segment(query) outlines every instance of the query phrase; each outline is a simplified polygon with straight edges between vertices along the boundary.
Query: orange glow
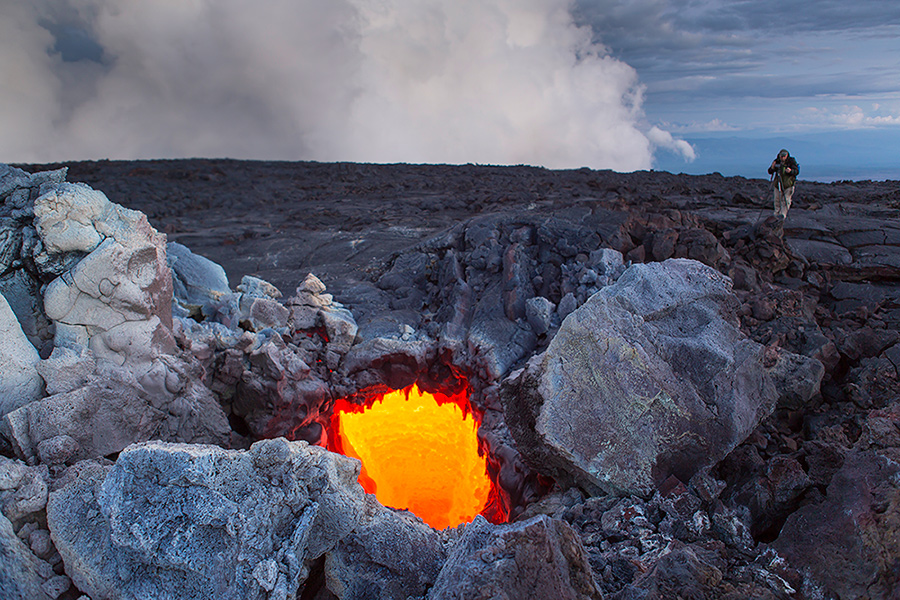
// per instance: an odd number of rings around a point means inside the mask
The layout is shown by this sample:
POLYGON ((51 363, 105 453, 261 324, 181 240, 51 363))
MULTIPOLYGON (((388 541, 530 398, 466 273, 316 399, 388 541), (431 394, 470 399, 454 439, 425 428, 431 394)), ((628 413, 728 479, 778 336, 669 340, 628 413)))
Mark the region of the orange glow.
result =
POLYGON ((358 458, 363 465, 360 482, 368 493, 373 493, 383 505, 411 511, 437 530, 469 522, 485 508, 492 487, 487 473, 485 457, 479 456, 476 432, 477 424, 471 413, 464 413, 465 398, 461 395, 440 400, 415 386, 388 393, 367 408, 340 400, 336 403, 332 428, 334 449, 348 456, 358 458))

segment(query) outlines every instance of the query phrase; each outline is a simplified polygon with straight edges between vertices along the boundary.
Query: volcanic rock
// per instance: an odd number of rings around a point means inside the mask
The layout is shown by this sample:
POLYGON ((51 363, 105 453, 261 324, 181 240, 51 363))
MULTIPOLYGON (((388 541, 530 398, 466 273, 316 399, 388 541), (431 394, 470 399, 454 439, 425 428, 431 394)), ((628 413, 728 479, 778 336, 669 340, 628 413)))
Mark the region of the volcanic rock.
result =
POLYGON ((509 379, 504 396, 507 421, 523 453, 534 466, 563 481, 570 480, 589 488, 647 496, 671 474, 687 481, 696 473, 714 465, 736 446, 772 411, 776 398, 775 389, 762 364, 763 347, 745 337, 735 325, 730 282, 714 270, 695 261, 676 259, 661 263, 631 266, 616 283, 597 293, 566 319, 545 353, 530 362, 525 371, 509 379))
POLYGON ((51 574, 53 570, 45 563, 39 560, 17 536, 7 516, 0 514, 0 588, 5 598, 26 598, 36 600, 54 600, 60 594, 48 595, 42 588, 46 578, 39 575, 42 571, 46 574, 48 569, 51 574))
MULTIPOLYGON (((452 594, 451 570, 435 575, 459 536, 519 527, 540 513, 568 523, 587 555, 576 571, 588 573, 605 597, 815 598, 850 597, 896 589, 896 519, 889 466, 900 460, 897 420, 900 234, 897 182, 800 182, 788 219, 763 218, 767 181, 727 177, 465 165, 371 165, 194 160, 72 162, 67 173, 131 209, 142 210, 156 229, 131 239, 121 226, 131 217, 85 185, 65 184, 66 168, 32 174, 0 165, 0 290, 42 360, 36 365, 50 395, 16 409, 0 435, 0 454, 30 461, 10 460, 11 485, 0 492, 16 537, 24 543, 23 568, 36 568, 44 593, 69 599, 88 591, 67 576, 98 571, 86 524, 109 522, 93 499, 114 459, 123 446, 147 436, 208 441, 245 449, 262 437, 284 435, 325 445, 334 398, 362 401, 373 393, 417 380, 438 391, 468 389, 489 471, 499 488, 487 516, 511 524, 433 532, 407 514, 380 507, 372 497, 351 507, 346 537, 308 566, 302 597, 333 598, 335 594, 420 594, 433 581, 452 594), (645 495, 608 495, 566 462, 551 480, 509 429, 502 401, 516 380, 501 381, 552 345, 565 318, 618 280, 627 266, 668 257, 695 259, 734 280, 734 294, 723 303, 746 336, 766 347, 761 359, 777 390, 764 385, 758 402, 779 407, 709 472, 680 469, 645 495), (134 331, 120 331, 114 352, 104 339, 110 324, 54 322, 44 312, 44 292, 79 277, 90 292, 94 274, 112 272, 126 288, 143 278, 126 263, 90 264, 118 243, 165 286, 171 276, 174 295, 139 294, 135 310, 115 294, 75 302, 84 315, 140 315, 134 331), (86 539, 83 554, 63 561, 47 528, 46 490, 69 491, 83 478, 84 492, 49 501, 55 516, 74 508, 67 535, 86 539), (832 533, 824 520, 844 523, 846 511, 857 516, 858 532, 832 533), (35 203, 45 197, 50 204, 72 207, 40 218, 41 234, 36 226, 35 203), (819 534, 826 540, 823 568, 809 567, 819 534), (112 390, 121 390, 126 406, 120 419, 112 390), (805 511, 823 523, 794 522, 805 511), (829 577, 847 573, 847 590, 829 577), (75 417, 65 398, 88 413, 75 417), (294 299, 283 300, 279 290, 296 289, 294 299), (166 241, 184 244, 168 256, 166 241), (183 258, 201 266, 184 270, 183 258), (166 305, 176 317, 166 325, 166 305)), ((505 537, 469 563, 471 575, 515 589, 512 564, 492 557, 531 554, 530 535, 505 537)), ((280 597, 289 590, 276 584, 291 570, 277 559, 290 531, 265 531, 260 539, 274 538, 272 560, 232 564, 261 596, 280 597)), ((197 550, 168 537, 169 556, 197 556, 197 550)), ((169 564, 155 572, 173 587, 181 572, 169 564)), ((517 413, 533 439, 536 415, 517 413)), ((581 593, 561 582, 560 598, 581 593)), ((681 386, 700 388, 685 372, 681 386)))
POLYGON ((40 358, 36 349, 24 334, 15 315, 4 296, 0 293, 0 372, 2 376, 0 383, 0 417, 43 396, 44 386, 37 369, 40 358))
POLYGON ((200 308, 208 303, 217 301, 223 296, 231 293, 227 276, 223 268, 207 258, 193 253, 186 247, 175 242, 169 242, 166 247, 167 263, 172 272, 174 298, 187 310, 200 308))
POLYGON ((803 571, 814 581, 824 585, 827 594, 840 598, 871 598, 875 600, 889 600, 895 598, 900 585, 900 537, 897 530, 900 525, 900 468, 897 463, 871 452, 856 452, 846 458, 842 467, 829 483, 824 501, 802 507, 790 516, 773 545, 782 556, 803 571))
POLYGON ((55 542, 77 587, 94 598, 110 597, 243 599, 253 597, 292 598, 307 577, 309 564, 331 549, 360 523, 364 510, 363 492, 357 481, 359 463, 305 444, 276 439, 256 443, 246 452, 228 451, 213 446, 152 443, 134 445, 123 451, 113 467, 86 460, 73 467, 50 497, 46 517, 55 542))
POLYGON ((579 538, 565 522, 540 516, 519 523, 495 526, 478 516, 466 529, 462 537, 454 546, 427 598, 433 600, 488 598, 556 598, 562 600, 600 599, 603 595, 598 591, 579 538))
POLYGON ((226 445, 230 442, 230 429, 221 408, 209 390, 186 373, 178 370, 181 365, 174 361, 167 365, 163 383, 173 389, 167 393, 148 391, 129 371, 116 368, 101 370, 84 386, 30 403, 5 416, 4 425, 18 455, 29 460, 36 457, 42 444, 60 436, 68 436, 75 441, 73 454, 67 459, 95 458, 116 454, 133 442, 157 439, 195 443, 211 443, 226 445))
POLYGON ((436 531, 408 512, 389 509, 382 506, 371 496, 367 496, 365 516, 359 527, 339 542, 334 550, 325 555, 325 577, 328 590, 342 600, 389 600, 406 597, 423 597, 434 584, 447 556, 449 543, 446 535, 436 531))

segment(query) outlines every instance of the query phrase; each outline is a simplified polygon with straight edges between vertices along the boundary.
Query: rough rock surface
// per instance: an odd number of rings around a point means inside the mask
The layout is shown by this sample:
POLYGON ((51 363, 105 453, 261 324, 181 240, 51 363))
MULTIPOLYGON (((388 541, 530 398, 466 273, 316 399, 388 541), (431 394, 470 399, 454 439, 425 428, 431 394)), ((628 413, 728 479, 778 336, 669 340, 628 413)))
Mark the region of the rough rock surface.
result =
POLYGON ((37 600, 47 600, 54 598, 45 593, 42 587, 44 581, 39 575, 40 564, 37 559, 23 542, 16 535, 10 522, 4 515, 0 514, 0 590, 5 598, 25 598, 37 600))
MULTIPOLYGON (((122 216, 87 188, 65 183, 66 168, 0 166, 0 290, 43 361, 37 366, 51 396, 69 394, 98 379, 138 382, 134 394, 172 418, 160 432, 178 431, 184 415, 209 413, 233 446, 246 448, 262 437, 283 435, 326 444, 331 403, 337 397, 363 400, 367 392, 416 381, 439 390, 470 386, 472 406, 481 415, 480 442, 487 451, 488 472, 501 488, 494 506, 518 525, 541 513, 569 523, 586 552, 597 588, 610 598, 852 598, 896 590, 894 464, 900 462, 896 413, 900 360, 900 186, 895 182, 801 183, 786 221, 770 218, 766 180, 646 172, 560 171, 522 167, 273 163, 196 160, 192 161, 88 162, 67 164, 69 181, 85 182, 121 205, 145 213, 156 230, 154 260, 134 259, 163 276, 164 242, 176 242, 224 267, 233 291, 224 289, 220 272, 199 289, 212 300, 198 307, 177 284, 199 279, 196 272, 173 276, 175 296, 147 304, 142 269, 111 269, 139 297, 137 313, 152 305, 163 328, 142 317, 141 331, 122 331, 118 341, 141 341, 95 356, 88 334, 106 336, 104 327, 47 318, 43 293, 54 279, 76 272, 87 251, 48 252, 35 224, 35 202, 47 195, 81 207, 41 230, 59 229, 77 248, 120 244, 122 216), (762 362, 777 384, 778 405, 737 448, 710 470, 683 482, 671 476, 649 496, 605 494, 545 478, 521 453, 504 420, 501 382, 552 343, 564 321, 593 295, 616 282, 627 266, 673 258, 695 259, 732 279, 741 332, 765 347, 762 362), (844 535, 806 525, 806 514, 838 522, 844 514, 858 515, 860 527, 844 535), (191 401, 165 387, 173 372, 172 389, 208 389, 222 409, 192 407, 191 401), (802 551, 820 533, 827 542, 821 554, 802 551), (863 473, 866 496, 847 491, 863 473), (845 574, 850 586, 836 585, 831 573, 845 574), (147 338, 147 331, 169 333, 156 342, 147 338), (166 304, 176 316, 167 327, 166 304)), ((27 464, 14 460, 15 481, 1 494, 15 534, 36 558, 42 589, 51 597, 77 598, 83 591, 67 577, 81 566, 61 558, 47 524, 46 493, 94 470, 84 496, 90 498, 112 463, 82 459, 87 438, 48 429, 43 440, 11 439, 8 420, 0 438, 0 454, 9 458, 22 443, 34 449, 27 464)), ((402 557, 385 557, 382 534, 419 531, 384 514, 345 537, 354 568, 339 568, 348 590, 413 581, 402 557)), ((325 577, 327 554, 312 563, 302 596, 332 599, 325 577)), ((106 266, 79 267, 85 285, 106 266)), ((272 564, 260 567, 257 581, 271 582, 272 564)), ((153 424, 155 411, 134 413, 153 424)))
POLYGON ((450 543, 447 534, 435 531, 411 513, 389 509, 382 506, 371 496, 367 496, 365 516, 358 529, 341 540, 333 551, 327 554, 324 567, 324 575, 328 591, 342 600, 390 600, 395 598, 422 597, 432 588, 445 561, 450 543))
POLYGON ((513 524, 494 526, 479 516, 467 527, 462 537, 455 545, 428 595, 429 600, 512 598, 556 598, 560 600, 574 600, 599 599, 603 596, 596 588, 592 573, 578 536, 565 522, 541 516, 513 524))
MULTIPOLYGON (((45 340, 30 341, 10 327, 3 346, 10 352, 17 342, 16 369, 4 366, 4 388, 14 384, 3 397, 2 428, 19 457, 34 460, 41 444, 63 435, 74 440, 68 461, 117 453, 132 442, 159 439, 171 441, 230 444, 231 434, 225 415, 212 393, 200 383, 194 358, 179 352, 172 332, 173 277, 166 263, 166 239, 149 225, 145 215, 110 202, 104 194, 82 183, 65 183, 63 169, 43 178, 6 175, 15 185, 3 205, 21 225, 22 239, 34 240, 29 247, 23 243, 5 250, 20 278, 46 282, 40 314, 49 324, 45 340), (42 362, 33 342, 50 351, 42 362)), ((0 309, 8 324, 11 312, 0 309)))
POLYGON ((249 599, 253 598, 293 598, 308 575, 308 564, 328 551, 359 524, 364 507, 364 494, 357 481, 358 463, 304 443, 276 439, 256 443, 246 452, 229 451, 213 446, 149 443, 132 446, 122 453, 112 468, 90 461, 77 464, 50 496, 47 518, 56 545, 75 584, 92 597, 249 599))
POLYGON ((209 390, 181 373, 181 387, 175 401, 165 395, 149 392, 135 380, 129 372, 114 369, 72 391, 57 394, 24 406, 6 416, 6 423, 14 448, 19 456, 30 459, 36 456, 42 444, 60 436, 68 436, 76 442, 74 452, 66 460, 74 460, 114 455, 136 441, 159 439, 194 443, 227 444, 230 440, 230 431, 219 404, 209 390))
POLYGON ((507 423, 526 457, 559 480, 570 479, 587 488, 647 496, 672 474, 686 482, 699 471, 712 467, 747 437, 775 406, 775 389, 763 366, 763 347, 740 332, 734 313, 736 302, 726 278, 708 266, 686 259, 674 259, 659 263, 632 266, 614 284, 604 288, 566 318, 546 352, 532 360, 524 373, 507 381, 503 395, 507 423))

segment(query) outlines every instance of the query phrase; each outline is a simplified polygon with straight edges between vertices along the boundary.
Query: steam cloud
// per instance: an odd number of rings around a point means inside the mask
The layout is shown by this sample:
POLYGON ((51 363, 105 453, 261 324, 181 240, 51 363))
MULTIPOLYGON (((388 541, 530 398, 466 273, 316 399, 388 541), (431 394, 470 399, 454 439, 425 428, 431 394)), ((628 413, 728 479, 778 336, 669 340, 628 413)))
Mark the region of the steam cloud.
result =
POLYGON ((560 168, 587 166, 625 171, 650 168, 654 149, 662 146, 693 159, 690 146, 643 122, 641 88, 634 70, 591 42, 591 30, 574 24, 568 0, 235 0, 193 0, 158 2, 135 0, 0 0, 0 73, 0 161, 25 162, 110 158, 222 157, 293 160, 531 164, 560 168), (72 32, 81 33, 81 60, 73 60, 79 40, 72 32))

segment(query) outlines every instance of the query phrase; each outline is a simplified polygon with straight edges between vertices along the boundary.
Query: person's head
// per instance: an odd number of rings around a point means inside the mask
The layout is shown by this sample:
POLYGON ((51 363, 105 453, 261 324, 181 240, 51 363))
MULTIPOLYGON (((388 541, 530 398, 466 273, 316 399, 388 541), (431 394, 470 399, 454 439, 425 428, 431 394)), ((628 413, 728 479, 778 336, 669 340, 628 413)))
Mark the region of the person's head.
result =
POLYGON ((789 155, 789 153, 787 149, 781 149, 778 154, 778 160, 782 160, 786 159, 789 155))

